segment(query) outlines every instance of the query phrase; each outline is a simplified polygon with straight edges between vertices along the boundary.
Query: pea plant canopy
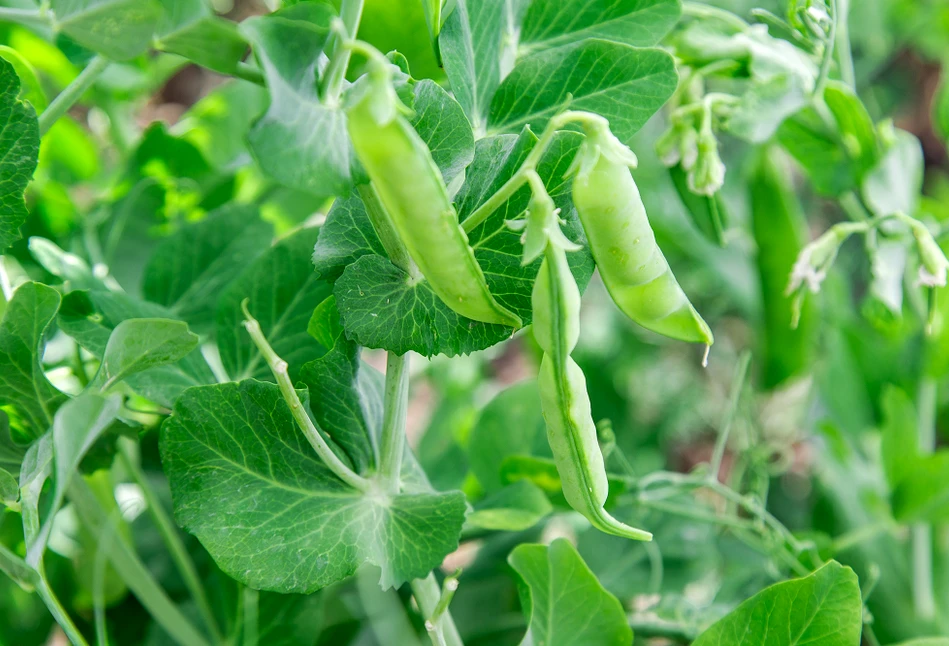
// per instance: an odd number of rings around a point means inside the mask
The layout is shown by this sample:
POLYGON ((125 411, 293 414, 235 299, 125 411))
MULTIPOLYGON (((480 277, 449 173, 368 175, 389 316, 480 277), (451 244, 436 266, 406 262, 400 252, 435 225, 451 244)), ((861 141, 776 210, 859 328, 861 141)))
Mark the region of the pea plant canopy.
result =
POLYGON ((934 0, 717 0, 41 0, 0 0, 0 571, 0 644, 151 645, 444 645, 949 646, 949 451, 939 448, 949 368, 949 154, 949 82, 937 88, 940 60, 949 66, 949 4, 934 0))

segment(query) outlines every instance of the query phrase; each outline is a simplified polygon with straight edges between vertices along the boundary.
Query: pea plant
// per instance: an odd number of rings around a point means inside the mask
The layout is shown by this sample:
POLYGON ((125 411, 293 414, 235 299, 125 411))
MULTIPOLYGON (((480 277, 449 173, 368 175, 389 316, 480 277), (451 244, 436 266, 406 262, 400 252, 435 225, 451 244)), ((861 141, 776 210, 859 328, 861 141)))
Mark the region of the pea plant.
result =
POLYGON ((0 644, 281 645, 414 644, 949 646, 949 452, 940 448, 949 366, 949 83, 938 88, 939 61, 949 61, 949 5, 926 0, 780 0, 775 2, 639 0, 1 0, 0 10, 0 524, 0 644))

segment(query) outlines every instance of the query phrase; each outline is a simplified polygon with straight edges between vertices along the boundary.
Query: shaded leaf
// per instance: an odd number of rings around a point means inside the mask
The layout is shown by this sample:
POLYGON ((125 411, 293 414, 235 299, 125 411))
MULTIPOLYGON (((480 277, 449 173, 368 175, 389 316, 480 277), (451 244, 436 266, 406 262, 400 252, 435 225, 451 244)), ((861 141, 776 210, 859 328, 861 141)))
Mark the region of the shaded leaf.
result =
MULTIPOLYGON (((107 345, 114 329, 125 320, 146 318, 173 319, 174 315, 169 310, 154 304, 136 300, 124 294, 99 291, 73 292, 65 297, 58 319, 59 327, 93 355, 101 359, 105 354, 107 345)), ((125 381, 130 388, 150 400, 170 408, 180 393, 188 387, 215 382, 215 378, 199 349, 195 349, 175 365, 153 367, 145 372, 132 375, 125 381)))
POLYGON ((307 334, 307 325, 314 310, 331 292, 331 286, 320 280, 309 260, 320 230, 313 228, 306 228, 281 241, 265 252, 246 268, 227 288, 218 301, 216 320, 216 335, 222 363, 232 379, 239 381, 247 378, 272 379, 270 369, 242 325, 243 317, 240 306, 245 298, 249 299, 249 307, 259 322, 264 334, 277 354, 289 364, 291 377, 295 379, 302 365, 320 356, 325 351, 307 334))
POLYGON ((160 0, 164 7, 164 15, 156 30, 155 39, 155 49, 182 56, 199 65, 224 74, 234 74, 248 49, 248 44, 240 35, 234 23, 216 16, 204 0, 160 0))
POLYGON ((0 253, 4 252, 11 244, 20 238, 19 228, 27 219, 28 213, 24 200, 24 192, 36 169, 39 149, 39 134, 36 113, 31 106, 19 100, 20 82, 14 69, 6 60, 0 59, 0 253))
POLYGON ((186 321, 200 333, 206 330, 212 323, 218 298, 223 290, 244 270, 249 262, 269 246, 272 235, 272 226, 260 218, 256 208, 248 205, 232 204, 218 209, 199 221, 185 226, 159 243, 155 248, 146 267, 143 280, 143 293, 147 299, 170 309, 175 316, 186 321))
POLYGON ((319 74, 319 60, 329 35, 330 22, 335 14, 323 3, 307 2, 291 6, 269 15, 251 18, 241 24, 240 30, 251 42, 263 69, 271 99, 269 109, 252 127, 248 139, 252 154, 265 172, 283 184, 321 196, 344 195, 352 186, 351 163, 352 157, 344 113, 338 105, 330 106, 322 104, 317 90, 319 74))
POLYGON ((545 492, 527 480, 522 480, 499 490, 477 504, 474 511, 468 515, 467 523, 471 526, 486 530, 503 531, 524 531, 534 526, 553 510, 545 492))
POLYGON ((95 381, 103 390, 133 375, 153 368, 176 363, 196 349, 200 339, 189 331, 186 323, 167 319, 151 318, 135 318, 122 321, 115 328, 110 336, 103 355, 100 370, 95 381))
POLYGON ((53 386, 46 378, 42 364, 46 334, 60 306, 61 297, 54 289, 38 283, 28 282, 20 286, 9 303, 0 324, 0 375, 0 404, 10 405, 22 419, 28 433, 35 437, 43 435, 51 424, 55 411, 66 400, 66 396, 53 386))
POLYGON ((162 5, 156 0, 51 0, 50 6, 55 14, 59 30, 84 47, 116 60, 126 60, 141 54, 150 46, 154 31, 163 14, 162 5))

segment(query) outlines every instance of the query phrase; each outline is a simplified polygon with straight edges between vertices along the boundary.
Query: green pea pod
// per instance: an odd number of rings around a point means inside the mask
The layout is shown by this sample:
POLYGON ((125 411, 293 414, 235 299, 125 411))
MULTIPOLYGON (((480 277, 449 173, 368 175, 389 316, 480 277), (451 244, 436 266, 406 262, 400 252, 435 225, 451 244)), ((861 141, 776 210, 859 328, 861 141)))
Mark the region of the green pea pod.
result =
POLYGON ((579 163, 573 186, 573 199, 601 277, 615 303, 630 318, 643 327, 674 339, 711 345, 714 340, 710 328, 693 307, 676 280, 656 241, 637 187, 626 164, 610 155, 598 153, 588 163, 579 163))
POLYGON ((687 173, 677 164, 669 169, 670 176, 677 192, 690 217, 698 229, 711 241, 720 246, 725 247, 724 232, 728 219, 726 208, 720 190, 711 196, 697 195, 691 192, 688 187, 687 173))
POLYGON ((604 508, 608 493, 608 481, 603 457, 599 447, 584 375, 569 355, 578 340, 580 294, 567 262, 564 250, 549 243, 533 292, 534 330, 538 343, 545 352, 540 368, 539 383, 543 412, 547 427, 547 434, 566 500, 574 509, 586 517, 594 527, 606 533, 636 540, 651 540, 652 535, 648 532, 625 525, 611 516, 604 508))
POLYGON ((473 320, 519 328, 523 325, 518 316, 498 303, 491 294, 483 273, 453 208, 444 182, 428 148, 408 122, 395 108, 379 108, 386 99, 373 93, 378 89, 384 92, 384 87, 369 87, 348 113, 348 130, 357 156, 375 187, 410 255, 434 291, 445 304, 459 314, 473 320))
POLYGON ((805 301, 797 330, 791 327, 793 301, 784 294, 797 257, 807 241, 806 221, 800 204, 788 179, 788 169, 780 164, 776 150, 770 149, 763 152, 756 161, 749 179, 752 228, 758 252, 756 260, 760 282, 764 319, 764 378, 767 385, 773 387, 791 377, 803 374, 811 364, 812 334, 812 306, 809 299, 805 301))

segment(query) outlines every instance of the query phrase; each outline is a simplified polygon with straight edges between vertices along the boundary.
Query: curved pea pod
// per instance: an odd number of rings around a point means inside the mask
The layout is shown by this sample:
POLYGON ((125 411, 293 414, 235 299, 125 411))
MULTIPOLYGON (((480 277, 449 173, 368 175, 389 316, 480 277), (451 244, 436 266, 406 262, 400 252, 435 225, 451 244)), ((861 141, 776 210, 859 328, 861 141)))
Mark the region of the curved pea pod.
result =
POLYGON ((547 428, 547 436, 561 481, 562 490, 569 505, 588 519, 593 526, 603 532, 637 540, 651 540, 652 535, 648 532, 625 525, 611 516, 604 508, 608 493, 608 481, 603 457, 599 447, 584 375, 581 369, 569 356, 579 337, 580 294, 569 267, 564 250, 549 244, 546 254, 534 286, 532 297, 534 335, 544 352, 539 377, 542 408, 547 428))
POLYGON ((632 320, 645 328, 674 339, 711 345, 714 340, 710 328, 693 307, 676 280, 656 241, 637 187, 626 164, 600 153, 594 163, 579 165, 573 186, 573 199, 601 277, 615 303, 632 320))
POLYGON ((570 357, 564 357, 563 365, 547 353, 542 360, 539 377, 543 413, 546 422, 548 439, 560 477, 563 493, 570 506, 587 518, 594 527, 606 533, 636 540, 652 540, 652 533, 628 526, 611 516, 604 508, 608 493, 608 481, 603 458, 598 444, 583 372, 570 357))
POLYGON ((460 315, 477 321, 519 328, 523 325, 518 316, 498 303, 490 292, 483 273, 453 208, 444 182, 428 148, 408 122, 395 108, 380 109, 380 97, 373 95, 373 91, 383 88, 371 88, 348 112, 348 130, 357 156, 375 187, 410 255, 434 291, 445 304, 460 315))

